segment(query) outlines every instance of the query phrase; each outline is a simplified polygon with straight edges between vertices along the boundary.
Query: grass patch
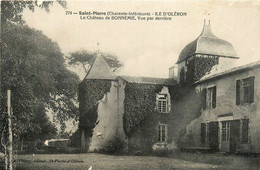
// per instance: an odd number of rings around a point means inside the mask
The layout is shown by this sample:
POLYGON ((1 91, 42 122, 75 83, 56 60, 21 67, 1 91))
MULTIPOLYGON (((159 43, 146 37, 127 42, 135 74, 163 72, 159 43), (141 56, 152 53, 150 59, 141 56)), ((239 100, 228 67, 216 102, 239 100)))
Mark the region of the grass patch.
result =
POLYGON ((26 155, 18 155, 16 158, 16 169, 21 170, 27 170, 56 169, 66 169, 88 169, 91 165, 95 169, 175 169, 188 169, 192 168, 199 169, 212 169, 210 168, 219 169, 256 169, 260 168, 259 162, 259 158, 255 158, 238 156, 234 155, 212 154, 207 154, 185 153, 169 153, 168 157, 162 156, 140 156, 118 155, 109 155, 92 153, 78 154, 46 154, 26 155))

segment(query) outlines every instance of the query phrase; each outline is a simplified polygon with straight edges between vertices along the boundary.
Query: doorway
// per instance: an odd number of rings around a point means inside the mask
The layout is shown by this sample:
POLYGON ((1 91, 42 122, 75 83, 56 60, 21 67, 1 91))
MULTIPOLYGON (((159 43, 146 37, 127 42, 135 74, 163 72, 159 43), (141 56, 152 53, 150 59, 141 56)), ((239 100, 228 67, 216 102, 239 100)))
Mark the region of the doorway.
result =
POLYGON ((221 135, 220 144, 220 149, 222 152, 226 152, 235 153, 239 144, 240 140, 240 120, 227 120, 225 121, 221 121, 220 124, 220 131, 221 135))
POLYGON ((230 127, 231 121, 227 120, 229 121, 222 121, 220 122, 221 130, 220 129, 221 136, 220 134, 221 138, 221 145, 220 150, 224 152, 229 152, 230 150, 230 127))

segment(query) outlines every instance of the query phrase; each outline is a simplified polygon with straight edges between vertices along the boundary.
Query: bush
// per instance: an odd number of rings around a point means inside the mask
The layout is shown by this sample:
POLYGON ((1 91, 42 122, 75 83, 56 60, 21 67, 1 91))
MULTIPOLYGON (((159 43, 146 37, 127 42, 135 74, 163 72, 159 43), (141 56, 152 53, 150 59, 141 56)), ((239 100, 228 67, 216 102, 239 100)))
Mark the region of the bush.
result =
POLYGON ((81 146, 81 132, 79 128, 69 137, 69 138, 71 142, 70 146, 73 147, 75 147, 76 148, 81 146))
POLYGON ((120 139, 118 137, 113 140, 109 141, 106 147, 102 149, 101 148, 98 152, 102 153, 115 154, 119 154, 123 152, 124 144, 124 142, 120 139))

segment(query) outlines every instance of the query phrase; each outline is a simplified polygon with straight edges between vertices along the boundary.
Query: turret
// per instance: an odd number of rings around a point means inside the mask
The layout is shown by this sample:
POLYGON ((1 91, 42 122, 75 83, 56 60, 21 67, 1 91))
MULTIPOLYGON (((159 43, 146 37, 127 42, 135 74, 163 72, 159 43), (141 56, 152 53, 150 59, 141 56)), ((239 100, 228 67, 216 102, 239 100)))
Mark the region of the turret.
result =
POLYGON ((192 84, 202 78, 206 73, 210 71, 213 66, 219 64, 220 59, 238 59, 237 55, 232 45, 228 42, 217 37, 212 33, 210 25, 210 20, 204 20, 204 25, 203 30, 199 37, 187 45, 185 47, 181 52, 178 59, 177 63, 178 67, 178 72, 177 77, 179 82, 183 84, 192 84))

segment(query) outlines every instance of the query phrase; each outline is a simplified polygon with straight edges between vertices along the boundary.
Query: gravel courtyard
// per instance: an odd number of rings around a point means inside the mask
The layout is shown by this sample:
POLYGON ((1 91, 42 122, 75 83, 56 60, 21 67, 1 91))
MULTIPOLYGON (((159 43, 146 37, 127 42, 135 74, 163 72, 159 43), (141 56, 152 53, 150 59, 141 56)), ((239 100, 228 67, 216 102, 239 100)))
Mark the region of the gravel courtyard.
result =
POLYGON ((203 154, 187 153, 183 153, 177 156, 173 156, 169 158, 164 157, 148 156, 118 156, 90 153, 85 154, 52 154, 18 155, 16 158, 16 169, 25 170, 38 170, 42 169, 46 170, 51 169, 80 169, 85 170, 92 167, 92 170, 99 169, 142 169, 208 169, 260 169, 259 162, 260 158, 251 158, 239 156, 227 156, 223 155, 203 154))

